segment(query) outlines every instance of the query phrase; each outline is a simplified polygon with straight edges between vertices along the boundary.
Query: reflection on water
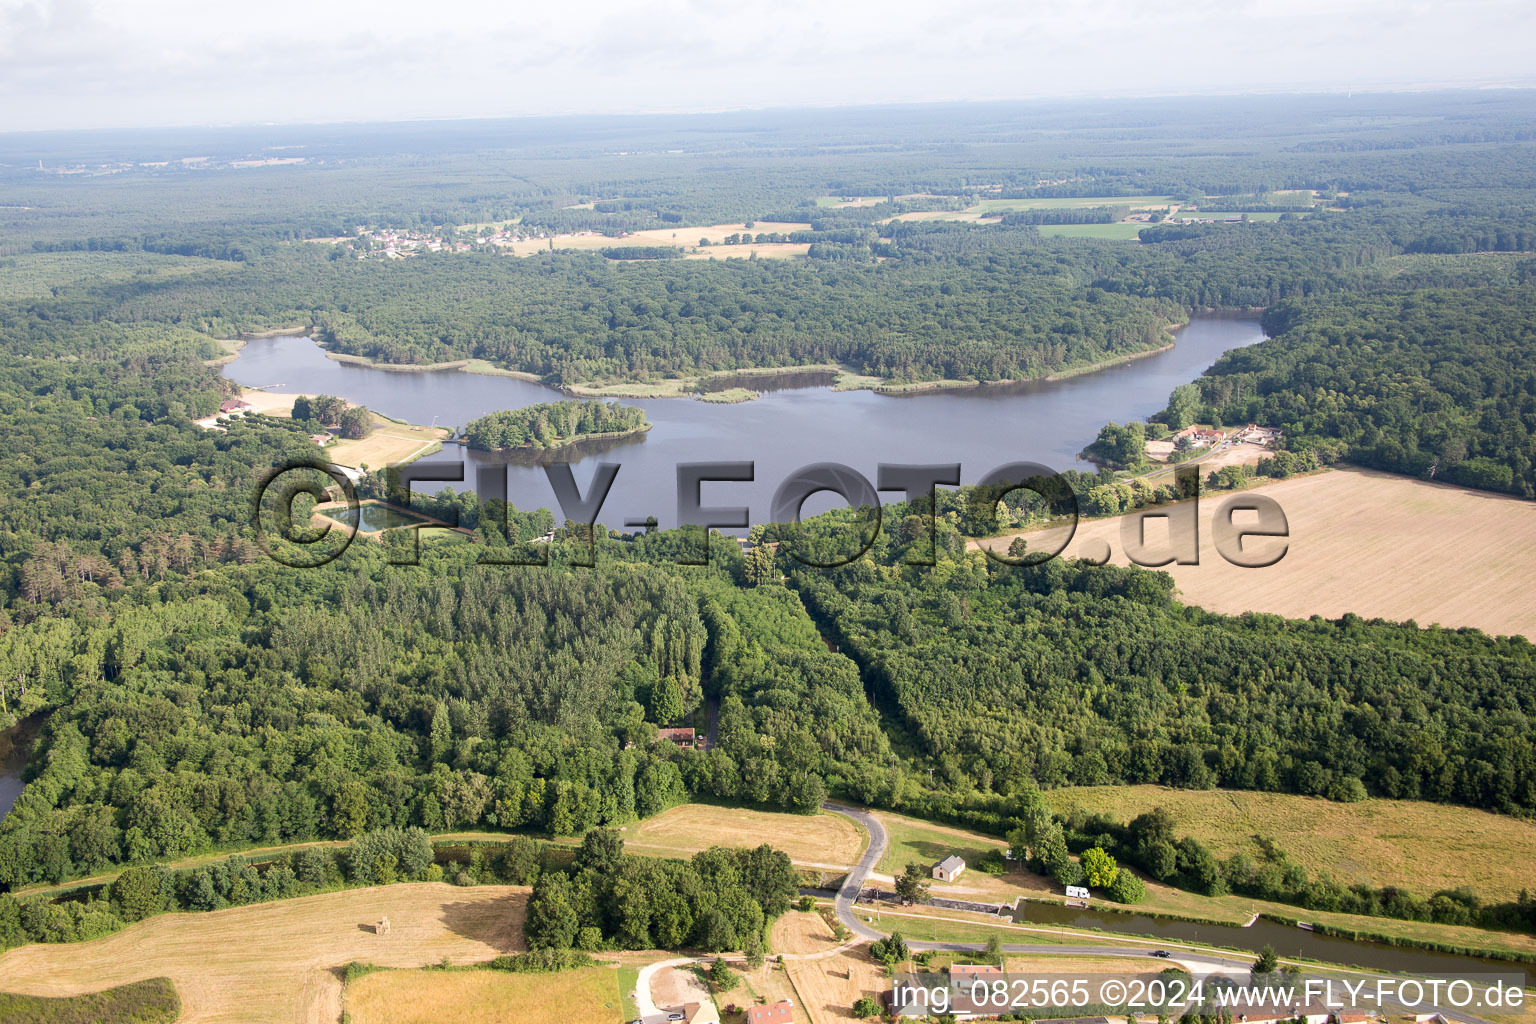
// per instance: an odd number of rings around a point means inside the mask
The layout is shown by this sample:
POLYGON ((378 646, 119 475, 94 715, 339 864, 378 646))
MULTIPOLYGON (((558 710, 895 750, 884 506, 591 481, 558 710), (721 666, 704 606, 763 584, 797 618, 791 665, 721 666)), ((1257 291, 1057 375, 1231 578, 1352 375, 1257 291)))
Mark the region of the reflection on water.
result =
POLYGON ((424 517, 401 511, 387 506, 371 503, 364 503, 355 510, 350 508, 323 509, 322 514, 334 520, 349 525, 360 524, 360 530, 364 532, 374 532, 409 525, 418 525, 427 521, 424 517))
MULTIPOLYGON (((1065 380, 887 396, 866 391, 834 392, 826 375, 738 376, 732 383, 762 392, 757 400, 733 404, 706 403, 689 398, 623 400, 643 407, 654 428, 646 434, 554 453, 558 462, 616 461, 622 466, 599 519, 612 526, 654 515, 663 527, 675 524, 677 464, 698 461, 754 461, 757 478, 751 483, 705 483, 703 505, 750 506, 754 523, 766 520, 775 488, 801 466, 824 461, 844 463, 875 481, 878 463, 962 463, 962 481, 972 482, 1009 461, 1036 461, 1059 469, 1092 467, 1075 459, 1105 422, 1142 418, 1165 407, 1171 389, 1196 377, 1227 350, 1261 341, 1262 332, 1253 317, 1209 315, 1193 318, 1170 350, 1065 380)), ((410 422, 460 428, 484 413, 570 398, 557 390, 523 380, 446 371, 422 373, 391 372, 330 360, 312 340, 291 336, 250 341, 222 373, 243 385, 338 395, 410 422)), ((511 500, 518 508, 558 507, 542 469, 514 455, 497 455, 450 447, 430 461, 465 459, 465 487, 473 487, 475 464, 507 464, 511 500)), ((806 502, 805 513, 814 514, 839 503, 831 495, 818 495, 806 502)), ((584 494, 591 472, 576 470, 584 494)))

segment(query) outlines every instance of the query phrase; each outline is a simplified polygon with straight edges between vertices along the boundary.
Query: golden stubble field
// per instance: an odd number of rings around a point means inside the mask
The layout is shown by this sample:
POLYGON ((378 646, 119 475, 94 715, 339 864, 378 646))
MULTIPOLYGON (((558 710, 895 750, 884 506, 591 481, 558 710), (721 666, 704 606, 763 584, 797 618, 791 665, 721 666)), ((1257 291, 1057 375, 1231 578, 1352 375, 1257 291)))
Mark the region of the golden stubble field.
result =
MULTIPOLYGON (((752 248, 758 250, 759 257, 783 257, 804 255, 809 243, 766 243, 762 245, 737 244, 726 246, 721 244, 726 237, 746 232, 753 234, 773 233, 786 234, 810 229, 810 223, 770 222, 756 222, 749 228, 743 223, 640 230, 617 238, 593 232, 587 232, 556 235, 553 239, 555 249, 596 250, 629 246, 677 246, 685 250, 696 250, 701 239, 708 239, 710 245, 698 250, 699 255, 724 258, 738 255, 745 259, 752 248)), ((544 238, 507 243, 503 246, 519 256, 533 255, 550 249, 550 239, 544 238)))
POLYGON ((483 961, 523 948, 522 929, 528 889, 506 886, 459 888, 439 883, 417 883, 347 891, 206 913, 160 915, 103 938, 82 943, 24 946, 0 956, 0 977, 7 992, 56 996, 95 991, 151 977, 169 977, 180 995, 184 1011, 177 1024, 336 1024, 343 1008, 340 969, 353 960, 394 967, 419 967, 446 959, 455 964, 483 961), (372 924, 385 915, 391 920, 390 933, 374 935, 372 924))
POLYGON ((448 972, 415 970, 378 972, 356 980, 347 988, 346 1007, 350 1024, 587 1024, 618 1024, 623 1014, 616 964, 559 973, 557 977, 489 971, 448 972))
POLYGON ((627 851, 648 856, 686 857, 711 846, 751 848, 767 843, 784 852, 798 865, 831 869, 848 868, 857 862, 867 840, 861 831, 847 819, 829 814, 801 815, 699 804, 684 804, 625 828, 622 833, 627 851))
MULTIPOLYGON (((1268 568, 1239 568, 1222 559, 1213 546, 1212 516, 1230 493, 1216 493, 1200 500, 1200 564, 1166 566, 1186 603, 1231 615, 1253 610, 1300 618, 1318 615, 1334 619, 1346 613, 1452 627, 1474 626, 1492 634, 1536 635, 1536 590, 1529 582, 1536 574, 1536 502, 1366 470, 1340 469, 1265 485, 1240 493, 1270 496, 1282 506, 1290 526, 1289 549, 1282 560, 1268 568)), ((1075 558, 1109 544, 1113 563, 1129 564, 1122 541, 1124 516, 1082 523, 1064 554, 1075 558)), ((1166 520, 1151 520, 1146 527, 1149 543, 1166 535, 1166 520)), ((1060 542, 1045 531, 1033 534, 1046 549, 1060 542)), ((1005 551, 1011 536, 980 543, 1005 551)))

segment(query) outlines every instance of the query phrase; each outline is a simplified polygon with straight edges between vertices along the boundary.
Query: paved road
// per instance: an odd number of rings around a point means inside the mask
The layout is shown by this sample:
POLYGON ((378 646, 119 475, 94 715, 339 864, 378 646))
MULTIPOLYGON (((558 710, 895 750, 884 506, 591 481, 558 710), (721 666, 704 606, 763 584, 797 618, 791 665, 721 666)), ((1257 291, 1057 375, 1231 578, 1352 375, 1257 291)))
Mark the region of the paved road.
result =
POLYGON ((821 809, 849 818, 865 828, 870 838, 870 842, 858 864, 850 871, 835 901, 835 910, 840 921, 856 935, 869 940, 884 939, 885 934, 872 928, 855 915, 853 907, 868 875, 879 862, 885 851, 888 841, 885 829, 876 818, 864 811, 832 803, 824 803, 821 809))

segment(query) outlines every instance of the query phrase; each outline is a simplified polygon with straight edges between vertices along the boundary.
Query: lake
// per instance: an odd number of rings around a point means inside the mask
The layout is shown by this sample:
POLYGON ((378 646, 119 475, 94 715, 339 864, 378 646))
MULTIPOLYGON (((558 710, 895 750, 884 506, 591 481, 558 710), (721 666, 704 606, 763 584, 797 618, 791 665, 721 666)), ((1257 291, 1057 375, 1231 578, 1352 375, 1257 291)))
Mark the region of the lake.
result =
MULTIPOLYGON (((834 392, 823 377, 752 378, 761 398, 738 404, 712 404, 688 398, 622 400, 642 407, 655 427, 646 434, 569 449, 555 457, 573 463, 615 462, 622 466, 598 520, 613 527, 654 515, 663 528, 676 523, 676 464, 700 461, 754 461, 755 482, 704 484, 704 506, 750 506, 753 523, 766 521, 775 488, 796 469, 815 462, 843 462, 874 482, 878 463, 961 463, 963 482, 976 482, 992 469, 1010 462, 1036 461, 1057 469, 1092 469, 1076 457, 1106 421, 1141 419, 1163 408, 1173 387, 1196 378, 1224 352, 1262 340, 1263 332, 1252 315, 1200 315, 1176 333, 1177 343, 1166 351, 1062 380, 894 395, 864 391, 834 392)), ((573 398, 538 383, 450 370, 414 373, 382 370, 331 360, 309 337, 285 336, 250 341, 222 373, 244 386, 337 395, 409 422, 462 428, 469 420, 493 411, 573 398)), ((464 488, 472 488, 477 463, 507 463, 510 499, 517 508, 558 507, 542 469, 513 458, 448 446, 428 461, 466 460, 464 488)), ((805 502, 807 516, 842 504, 836 496, 822 493, 805 502)), ((592 469, 577 465, 575 476, 584 494, 592 469)))

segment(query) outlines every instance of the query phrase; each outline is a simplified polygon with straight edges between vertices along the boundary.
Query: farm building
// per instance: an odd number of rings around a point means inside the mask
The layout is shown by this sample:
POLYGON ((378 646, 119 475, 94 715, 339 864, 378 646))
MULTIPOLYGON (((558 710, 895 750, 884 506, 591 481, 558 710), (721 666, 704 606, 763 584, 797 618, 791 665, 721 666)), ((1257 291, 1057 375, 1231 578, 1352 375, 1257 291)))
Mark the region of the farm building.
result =
POLYGON ((674 728, 658 728, 658 739, 670 741, 681 747, 687 747, 695 745, 696 741, 695 729, 691 727, 678 727, 674 728))
POLYGON ((1224 439, 1225 435, 1220 431, 1197 427, 1189 427, 1177 432, 1172 436, 1176 444, 1186 438, 1192 447, 1207 447, 1224 439))
POLYGON ((1264 446, 1271 446, 1278 442, 1283 435, 1279 428, 1258 426, 1250 423, 1237 434, 1239 440, 1264 446))
POLYGON ((964 860, 956 855, 950 855, 934 867, 932 871, 933 878, 943 881, 950 882, 956 880, 965 869, 966 865, 964 860))
POLYGON ((976 964, 953 964, 950 968, 949 972, 952 979, 963 979, 967 981, 980 977, 992 977, 1001 976, 1003 972, 1000 967, 994 965, 976 964))
POLYGON ((1241 1024, 1278 1024, 1303 1018, 1307 1024, 1328 1024, 1332 1012, 1328 1007, 1320 1005, 1297 1006, 1291 1007, 1255 1007, 1237 1015, 1234 1019, 1241 1024))
POLYGON ((752 1007, 748 1008, 746 1015, 746 1024, 794 1024, 794 1003, 789 1000, 782 1000, 775 1003, 752 1007))
POLYGON ((683 1005, 677 1012, 681 1012, 683 1024, 719 1024, 720 1016, 713 1002, 690 1002, 683 1005))

